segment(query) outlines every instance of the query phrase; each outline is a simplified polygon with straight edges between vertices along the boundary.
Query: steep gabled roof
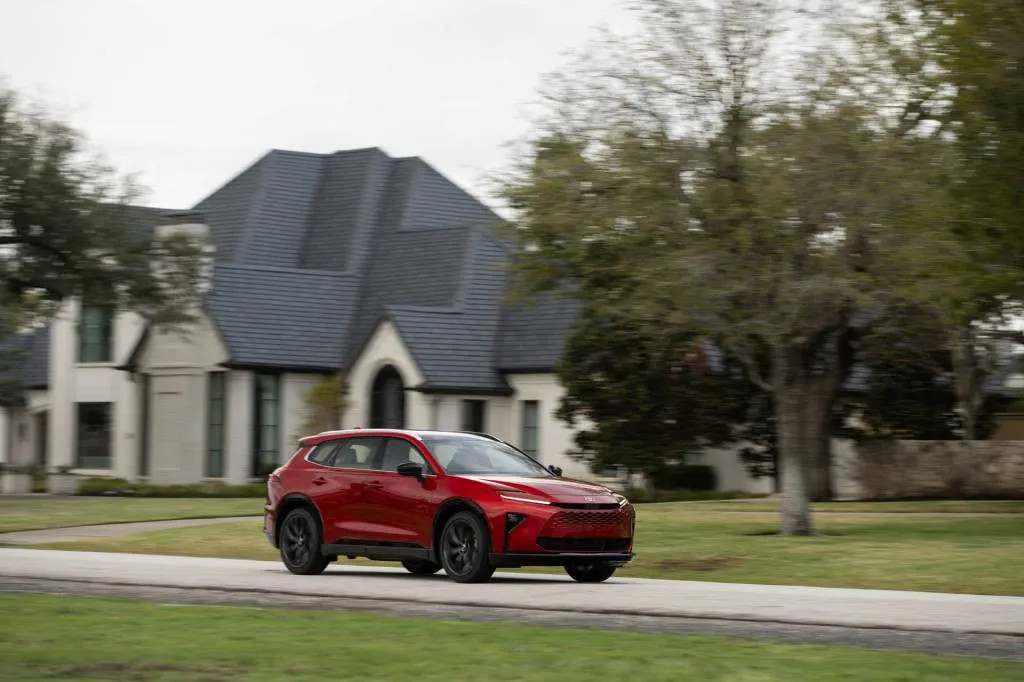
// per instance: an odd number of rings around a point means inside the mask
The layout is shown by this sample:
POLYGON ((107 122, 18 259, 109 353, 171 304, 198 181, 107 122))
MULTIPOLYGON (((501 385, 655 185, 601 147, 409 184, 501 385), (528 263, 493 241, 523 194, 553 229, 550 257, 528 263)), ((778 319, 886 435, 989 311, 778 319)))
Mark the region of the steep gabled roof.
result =
MULTIPOLYGON (((552 367, 575 313, 574 304, 563 301, 521 306, 503 313, 507 252, 497 234, 498 216, 418 157, 392 158, 376 147, 323 154, 272 150, 190 209, 208 224, 216 252, 213 282, 204 304, 230 353, 229 365, 317 371, 343 370, 352 364, 381 319, 392 319, 425 377, 420 390, 501 393, 509 391, 502 372, 552 367)), ((149 225, 154 215, 139 216, 149 225)))
POLYGON ((357 283, 353 278, 319 270, 285 269, 240 265, 218 265, 215 270, 212 289, 206 300, 206 306, 231 354, 231 364, 239 366, 286 368, 329 371, 337 368, 347 340, 345 320, 356 303, 357 283))

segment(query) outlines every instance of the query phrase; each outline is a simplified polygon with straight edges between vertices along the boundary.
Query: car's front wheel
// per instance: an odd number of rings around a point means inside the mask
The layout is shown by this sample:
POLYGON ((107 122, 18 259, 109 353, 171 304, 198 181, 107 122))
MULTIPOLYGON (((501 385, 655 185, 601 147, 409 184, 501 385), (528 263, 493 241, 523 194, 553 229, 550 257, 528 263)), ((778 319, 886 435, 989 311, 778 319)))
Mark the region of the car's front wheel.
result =
POLYGON ((458 583, 486 582, 495 571, 489 560, 489 545, 487 529, 481 517, 470 511, 458 512, 448 520, 442 532, 439 553, 442 565, 447 575, 458 583))
POLYGON ((605 581, 615 573, 617 567, 604 563, 599 562, 590 564, 572 564, 564 566, 566 571, 575 581, 589 583, 605 581))
POLYGON ((323 573, 332 558, 321 554, 321 535, 318 522, 307 508, 298 508, 288 513, 281 524, 279 544, 279 549, 283 562, 290 572, 301 575, 315 575, 323 573))
POLYGON ((415 575, 431 575, 436 573, 442 568, 441 564, 428 561, 423 561, 407 560, 402 562, 403 567, 409 572, 415 575))

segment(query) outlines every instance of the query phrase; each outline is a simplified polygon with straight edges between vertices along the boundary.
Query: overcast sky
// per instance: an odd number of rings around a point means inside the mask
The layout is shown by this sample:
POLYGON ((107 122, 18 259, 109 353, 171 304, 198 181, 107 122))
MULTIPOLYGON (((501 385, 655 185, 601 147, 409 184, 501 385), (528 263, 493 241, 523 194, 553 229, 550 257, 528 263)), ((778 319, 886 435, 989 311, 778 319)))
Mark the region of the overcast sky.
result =
POLYGON ((378 145, 392 155, 419 155, 489 203, 482 176, 503 168, 509 155, 505 145, 527 130, 526 115, 543 75, 566 64, 565 51, 582 47, 602 24, 617 29, 629 27, 632 16, 619 0, 0 0, 0 80, 54 108, 87 134, 94 145, 122 172, 137 172, 149 192, 144 204, 172 208, 189 207, 267 150, 277 148, 322 152, 378 145))

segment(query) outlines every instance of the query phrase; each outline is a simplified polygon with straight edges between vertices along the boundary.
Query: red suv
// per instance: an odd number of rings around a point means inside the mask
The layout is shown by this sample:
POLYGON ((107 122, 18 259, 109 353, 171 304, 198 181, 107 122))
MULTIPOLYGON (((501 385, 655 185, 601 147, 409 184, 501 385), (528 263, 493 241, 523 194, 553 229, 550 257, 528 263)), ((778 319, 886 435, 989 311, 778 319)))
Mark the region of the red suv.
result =
POLYGON ((558 468, 548 468, 512 446, 490 436, 457 432, 380 430, 353 430, 322 433, 302 439, 292 459, 268 477, 264 532, 291 572, 305 575, 322 573, 330 562, 341 556, 400 562, 411 573, 423 576, 442 570, 459 583, 487 581, 498 566, 562 565, 570 576, 581 582, 602 582, 631 559, 635 517, 633 506, 622 496, 603 486, 561 478, 558 468))

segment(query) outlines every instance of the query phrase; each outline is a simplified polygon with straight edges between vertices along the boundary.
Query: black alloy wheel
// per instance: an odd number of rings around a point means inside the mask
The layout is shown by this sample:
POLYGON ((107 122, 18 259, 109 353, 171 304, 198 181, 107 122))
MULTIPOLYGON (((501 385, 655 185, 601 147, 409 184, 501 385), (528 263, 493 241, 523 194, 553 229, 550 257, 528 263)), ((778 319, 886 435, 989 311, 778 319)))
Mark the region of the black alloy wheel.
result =
POLYGON ((407 560, 402 562, 403 567, 412 574, 417 575, 431 575, 436 573, 442 568, 441 564, 428 561, 407 560))
POLYGON ((280 529, 279 549, 283 562, 290 572, 300 575, 315 575, 323 573, 331 559, 321 553, 321 542, 319 524, 308 509, 301 508, 291 511, 284 519, 280 529))
POLYGON ((579 582, 589 583, 602 582, 611 577, 616 572, 616 567, 605 563, 598 563, 589 564, 574 564, 566 565, 565 569, 569 576, 579 582))
POLYGON ((439 551, 442 565, 447 575, 457 583, 486 582, 493 574, 495 569, 490 563, 488 533, 483 521, 475 512, 464 511, 456 514, 447 522, 442 533, 439 551))

